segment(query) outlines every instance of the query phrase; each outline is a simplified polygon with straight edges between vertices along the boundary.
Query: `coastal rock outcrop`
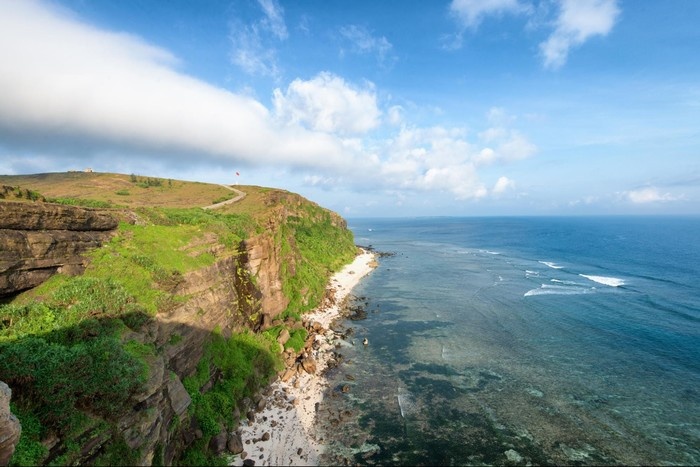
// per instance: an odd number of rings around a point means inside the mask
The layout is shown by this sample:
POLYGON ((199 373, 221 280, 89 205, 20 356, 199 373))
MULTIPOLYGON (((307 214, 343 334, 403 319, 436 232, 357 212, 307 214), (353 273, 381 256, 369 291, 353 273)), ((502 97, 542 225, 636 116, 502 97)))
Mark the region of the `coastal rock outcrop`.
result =
POLYGON ((21 427, 17 418, 11 413, 10 408, 11 390, 4 382, 0 381, 0 466, 4 466, 8 465, 21 435, 21 427))
MULTIPOLYGON (((61 433, 49 433, 40 441, 49 452, 41 460, 45 463, 60 463, 65 458, 76 464, 90 464, 96 460, 118 440, 135 456, 132 462, 141 465, 172 465, 192 442, 203 437, 203 428, 189 409, 197 395, 187 378, 196 374, 201 359, 214 333, 226 337, 244 330, 260 331, 269 328, 291 303, 283 288, 284 276, 293 276, 303 265, 288 218, 315 218, 317 206, 309 210, 309 202, 294 194, 273 192, 264 225, 241 243, 226 244, 211 233, 202 236, 199 248, 213 257, 212 262, 177 276, 160 290, 175 298, 157 303, 158 309, 144 318, 147 322, 120 331, 120 339, 131 344, 145 367, 143 385, 109 421, 110 431, 100 424, 88 423, 72 432, 70 441, 61 433), (79 445, 77 451, 64 458, 69 442, 79 445)), ((137 215, 119 211, 89 209, 45 203, 2 201, 0 205, 0 297, 13 295, 36 286, 56 273, 81 274, 87 266, 85 253, 106 243, 116 232, 120 218, 135 221, 137 215)), ((243 452, 241 438, 222 432, 210 439, 211 452, 243 452)), ((255 418, 254 409, 264 409, 265 399, 242 402, 236 408, 237 415, 249 413, 249 418, 255 418)), ((208 380, 200 383, 199 392, 206 395, 224 376, 212 364, 208 380)), ((13 453, 5 449, 4 438, 15 444, 19 436, 3 438, 5 428, 11 426, 0 417, 0 455, 7 451, 7 462, 13 453)), ((317 362, 309 358, 300 363, 304 371, 315 374, 317 362)), ((330 212, 333 225, 341 229, 347 228, 341 217, 330 212)), ((280 339, 282 347, 291 337, 286 328, 280 339)), ((298 356, 290 351, 289 357, 293 362, 298 356)))
POLYGON ((81 273, 87 264, 83 253, 100 246, 110 237, 112 231, 118 226, 118 219, 107 212, 77 207, 52 204, 4 201, 0 203, 0 297, 11 295, 37 286, 57 272, 61 272, 72 275, 81 273))

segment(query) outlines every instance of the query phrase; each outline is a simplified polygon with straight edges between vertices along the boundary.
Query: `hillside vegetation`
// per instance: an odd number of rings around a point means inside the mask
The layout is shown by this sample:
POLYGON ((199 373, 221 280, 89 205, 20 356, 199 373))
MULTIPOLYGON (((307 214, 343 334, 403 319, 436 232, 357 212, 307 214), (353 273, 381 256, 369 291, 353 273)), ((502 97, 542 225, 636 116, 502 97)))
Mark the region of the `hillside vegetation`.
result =
MULTIPOLYGON (((81 276, 54 275, 48 281, 0 306, 0 378, 13 389, 13 408, 24 428, 12 465, 91 463, 109 465, 116 463, 169 462, 198 465, 225 462, 211 454, 209 441, 223 429, 234 428, 243 409, 241 400, 252 395, 282 368, 281 350, 274 337, 286 326, 294 336, 302 336, 294 321, 321 302, 329 276, 352 259, 356 251, 351 234, 337 215, 289 192, 258 187, 236 187, 248 194, 243 200, 212 212, 200 208, 232 197, 236 194, 218 185, 128 175, 89 173, 70 173, 23 176, 0 176, 0 185, 19 188, 4 191, 4 199, 39 202, 35 199, 108 209, 123 220, 109 242, 89 254, 89 264, 81 276), (236 263, 230 283, 237 302, 224 305, 225 312, 192 355, 201 356, 183 371, 171 366, 177 348, 191 346, 194 340, 183 341, 183 334, 169 331, 166 342, 155 337, 165 329, 160 321, 200 300, 191 285, 193 275, 227 261, 236 263), (146 395, 152 393, 159 360, 172 377, 180 379, 191 400, 185 416, 171 418, 164 441, 136 449, 123 420, 149 416, 146 395), (259 294, 264 293, 247 261, 246 243, 269 237, 280 257, 279 276, 287 306, 274 320, 274 326, 264 324, 259 294), (177 433, 193 429, 202 435, 188 442, 177 433), (176 458, 164 459, 178 442, 176 458), (28 200, 26 193, 37 193, 28 200)), ((197 307, 196 315, 206 322, 209 310, 197 307)), ((292 338, 287 346, 300 344, 292 338)))

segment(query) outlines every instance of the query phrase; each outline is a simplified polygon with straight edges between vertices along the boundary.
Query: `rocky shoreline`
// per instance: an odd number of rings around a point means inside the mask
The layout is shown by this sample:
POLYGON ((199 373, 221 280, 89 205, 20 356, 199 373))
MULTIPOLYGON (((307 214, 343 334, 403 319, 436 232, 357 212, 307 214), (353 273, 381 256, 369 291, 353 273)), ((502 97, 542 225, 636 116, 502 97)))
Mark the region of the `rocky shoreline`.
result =
MULTIPOLYGON (((292 350, 285 351, 286 367, 275 381, 253 400, 249 401, 246 408, 246 419, 236 431, 220 441, 236 456, 232 465, 319 465, 319 458, 325 449, 323 440, 317 436, 316 419, 318 407, 328 386, 324 375, 327 370, 338 365, 338 355, 335 351, 343 336, 331 330, 331 323, 341 315, 351 290, 365 276, 377 266, 376 256, 372 251, 363 250, 353 262, 331 278, 326 298, 318 310, 303 316, 303 324, 308 332, 305 348, 298 354, 292 350)), ((285 336, 280 335, 282 343, 285 336)))

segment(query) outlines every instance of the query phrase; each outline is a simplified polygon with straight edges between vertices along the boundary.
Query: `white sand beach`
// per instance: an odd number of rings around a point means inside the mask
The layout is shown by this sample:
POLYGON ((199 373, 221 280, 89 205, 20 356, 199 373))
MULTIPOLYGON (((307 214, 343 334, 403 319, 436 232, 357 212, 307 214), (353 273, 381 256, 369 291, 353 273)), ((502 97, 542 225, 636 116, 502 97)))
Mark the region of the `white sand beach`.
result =
POLYGON ((371 272, 376 264, 374 254, 364 250, 354 261, 332 277, 329 286, 335 290, 335 304, 318 309, 303 316, 305 322, 319 322, 327 331, 315 337, 321 346, 312 355, 316 363, 316 371, 314 376, 301 371, 285 382, 278 378, 267 391, 265 409, 257 413, 252 424, 242 421, 239 429, 245 455, 237 455, 232 465, 241 466, 246 458, 255 461, 255 466, 319 465, 319 456, 323 451, 324 445, 316 439, 315 427, 316 419, 316 405, 322 400, 324 391, 328 384, 322 374, 335 347, 333 331, 328 330, 331 322, 339 316, 341 304, 353 288, 364 277, 371 272))

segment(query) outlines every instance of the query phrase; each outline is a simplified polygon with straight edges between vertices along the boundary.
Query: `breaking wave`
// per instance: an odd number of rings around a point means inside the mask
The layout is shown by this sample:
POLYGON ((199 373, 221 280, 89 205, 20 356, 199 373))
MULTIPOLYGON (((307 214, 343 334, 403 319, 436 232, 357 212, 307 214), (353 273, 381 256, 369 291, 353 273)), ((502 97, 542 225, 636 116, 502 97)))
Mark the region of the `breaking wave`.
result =
POLYGON ((613 287, 618 287, 626 284, 624 279, 617 278, 613 277, 599 276, 580 274, 580 276, 588 279, 594 282, 608 286, 613 287))
POLYGON ((553 262, 545 261, 539 261, 539 263, 543 264, 551 268, 556 269, 563 269, 564 266, 559 265, 553 262))
POLYGON ((577 286, 564 286, 556 285, 542 284, 540 288, 530 290, 524 294, 525 297, 543 295, 575 295, 586 294, 595 292, 595 288, 589 288, 577 286))

